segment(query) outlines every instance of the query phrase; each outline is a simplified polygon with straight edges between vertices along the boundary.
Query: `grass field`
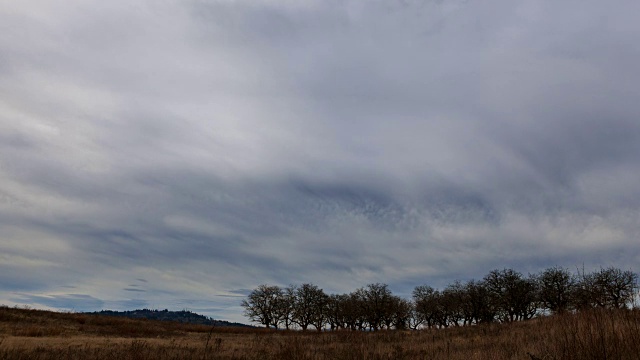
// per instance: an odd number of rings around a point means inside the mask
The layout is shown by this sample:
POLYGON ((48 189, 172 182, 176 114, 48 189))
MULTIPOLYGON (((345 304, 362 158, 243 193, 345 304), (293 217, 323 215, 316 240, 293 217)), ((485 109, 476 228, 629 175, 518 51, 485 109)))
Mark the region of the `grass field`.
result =
POLYGON ((318 332, 277 331, 264 329, 216 328, 167 322, 128 319, 0 307, 0 359, 103 359, 107 360, 130 359, 349 359, 579 359, 640 359, 640 311, 594 311, 571 315, 543 317, 529 321, 506 324, 493 324, 437 330, 361 332, 318 332))

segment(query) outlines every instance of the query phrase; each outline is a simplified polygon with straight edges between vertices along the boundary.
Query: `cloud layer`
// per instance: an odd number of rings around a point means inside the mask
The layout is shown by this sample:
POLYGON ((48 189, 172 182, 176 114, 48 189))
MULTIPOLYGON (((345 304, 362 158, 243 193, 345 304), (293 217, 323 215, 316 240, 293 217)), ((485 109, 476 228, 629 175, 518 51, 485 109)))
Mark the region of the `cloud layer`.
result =
POLYGON ((80 310, 139 307, 189 309, 220 318, 243 321, 238 301, 255 285, 312 282, 331 292, 350 291, 371 282, 386 282, 399 294, 408 294, 414 286, 425 283, 439 286, 457 279, 479 278, 494 268, 513 267, 525 273, 553 265, 595 267, 612 265, 637 271, 640 258, 640 102, 640 27, 635 20, 640 4, 629 0, 613 5, 597 1, 358 1, 193 1, 106 2, 102 3, 28 1, 0 6, 0 303, 80 310))

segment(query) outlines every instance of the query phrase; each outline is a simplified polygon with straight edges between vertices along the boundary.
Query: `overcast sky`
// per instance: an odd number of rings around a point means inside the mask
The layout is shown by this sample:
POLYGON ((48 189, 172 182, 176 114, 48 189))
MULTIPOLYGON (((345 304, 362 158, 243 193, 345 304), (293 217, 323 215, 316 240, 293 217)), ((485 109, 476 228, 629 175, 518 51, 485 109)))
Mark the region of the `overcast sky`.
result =
POLYGON ((0 304, 75 311, 147 308, 187 309, 220 319, 245 322, 239 303, 248 290, 265 283, 283 286, 311 282, 331 293, 348 292, 372 282, 387 283, 396 294, 407 295, 419 284, 441 287, 457 279, 481 278, 492 269, 511 267, 525 274, 556 265, 592 269, 609 266, 640 271, 640 5, 638 1, 320 0, 11 1, 0 0, 0 304))

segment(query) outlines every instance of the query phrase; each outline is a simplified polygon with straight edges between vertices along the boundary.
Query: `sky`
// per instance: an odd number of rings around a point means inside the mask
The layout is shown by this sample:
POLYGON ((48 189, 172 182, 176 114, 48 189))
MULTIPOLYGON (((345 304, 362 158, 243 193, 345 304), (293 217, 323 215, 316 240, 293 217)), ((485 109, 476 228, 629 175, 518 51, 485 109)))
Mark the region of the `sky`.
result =
POLYGON ((219 319, 246 322, 239 302, 256 286, 314 283, 329 293, 350 292, 371 283, 386 283, 395 294, 409 297, 415 285, 442 287, 456 280, 480 279, 493 269, 512 268, 526 275, 556 265, 575 270, 613 266, 640 271, 640 33, 640 1, 470 0, 262 0, 20 1, 0 0, 0 304, 67 311, 154 309, 189 310, 219 319))

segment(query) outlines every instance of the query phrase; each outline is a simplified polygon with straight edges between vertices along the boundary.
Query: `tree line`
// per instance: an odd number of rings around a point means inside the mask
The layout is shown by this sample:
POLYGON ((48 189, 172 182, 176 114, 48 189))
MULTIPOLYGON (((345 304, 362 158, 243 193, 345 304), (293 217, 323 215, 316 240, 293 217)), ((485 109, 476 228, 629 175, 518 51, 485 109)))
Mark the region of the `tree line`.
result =
POLYGON ((638 274, 611 267, 588 273, 579 270, 574 273, 563 267, 552 267, 535 274, 524 275, 512 269, 492 270, 482 280, 456 281, 439 290, 428 285, 416 286, 410 300, 394 295, 386 284, 374 283, 345 294, 326 294, 324 290, 313 284, 292 285, 285 287, 262 285, 252 291, 241 303, 247 318, 266 327, 307 330, 311 327, 319 331, 328 328, 333 330, 342 329, 361 330, 443 328, 493 322, 510 322, 530 319, 542 315, 581 311, 594 308, 617 309, 633 307, 638 289, 638 274))

